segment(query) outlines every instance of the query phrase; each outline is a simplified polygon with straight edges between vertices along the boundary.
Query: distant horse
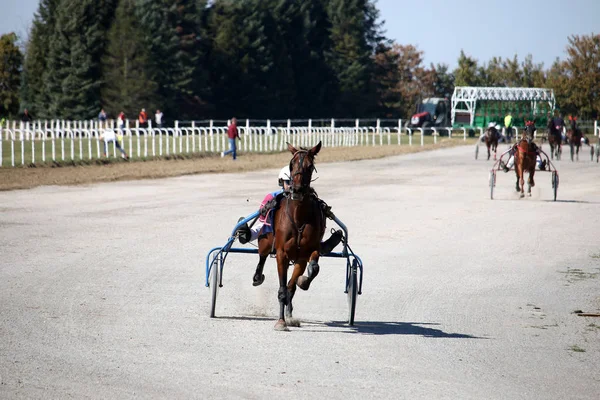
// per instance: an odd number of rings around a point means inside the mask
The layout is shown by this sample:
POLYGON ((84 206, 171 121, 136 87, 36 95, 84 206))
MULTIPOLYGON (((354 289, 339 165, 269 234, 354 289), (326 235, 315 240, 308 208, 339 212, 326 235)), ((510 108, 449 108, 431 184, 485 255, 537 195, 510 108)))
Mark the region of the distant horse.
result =
POLYGON ((516 145, 514 156, 515 158, 515 170, 517 179, 516 186, 516 190, 520 192, 520 197, 524 198, 524 173, 528 172, 529 176, 528 181, 528 196, 531 196, 531 187, 535 186, 534 178, 536 163, 537 151, 537 147, 533 141, 534 134, 536 130, 535 123, 532 121, 526 121, 526 127, 520 140, 516 145))
POLYGON ((551 158, 554 159, 555 154, 558 161, 560 159, 562 152, 562 135, 560 130, 556 129, 551 118, 548 125, 548 142, 550 146, 551 150, 551 158))
POLYGON ((570 147, 571 161, 574 161, 574 155, 576 154, 577 161, 579 160, 578 153, 579 153, 579 149, 581 145, 583 135, 581 131, 577 126, 576 121, 572 120, 570 129, 567 132, 567 141, 570 147))
MULTIPOLYGON (((326 217, 314 191, 310 186, 313 172, 315 168, 314 163, 315 157, 321 149, 321 141, 316 146, 310 149, 301 148, 297 149, 288 143, 288 149, 293 155, 290 164, 290 188, 275 211, 273 224, 277 265, 280 286, 278 293, 280 308, 279 319, 275 326, 275 330, 288 330, 286 319, 292 324, 296 322, 292 318, 293 307, 292 302, 297 286, 304 290, 308 290, 312 281, 317 275, 319 271, 319 256, 320 244, 325 231, 326 217), (290 263, 295 264, 291 278, 288 282, 287 275, 290 263), (302 275, 307 269, 307 276, 302 275)), ((266 240, 259 242, 259 251, 261 258, 269 253, 264 247, 271 241, 266 240)), ((262 269, 257 268, 257 274, 262 273, 262 269)))
POLYGON ((497 149, 498 143, 500 136, 499 132, 495 126, 491 126, 486 129, 484 136, 484 140, 487 148, 488 155, 487 159, 489 160, 491 155, 490 152, 490 148, 494 153, 494 161, 497 157, 497 149))

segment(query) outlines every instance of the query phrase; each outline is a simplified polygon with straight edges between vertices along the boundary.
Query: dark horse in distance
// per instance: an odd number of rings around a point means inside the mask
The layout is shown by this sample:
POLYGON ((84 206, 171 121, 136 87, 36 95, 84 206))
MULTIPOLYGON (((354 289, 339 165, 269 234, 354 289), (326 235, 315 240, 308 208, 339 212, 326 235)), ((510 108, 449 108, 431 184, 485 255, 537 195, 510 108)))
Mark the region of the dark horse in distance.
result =
POLYGON ((484 139, 487 149, 488 155, 487 160, 489 160, 491 155, 490 148, 494 153, 494 161, 497 157, 497 150, 498 142, 500 138, 500 134, 498 130, 495 126, 489 126, 486 130, 484 135, 484 139))

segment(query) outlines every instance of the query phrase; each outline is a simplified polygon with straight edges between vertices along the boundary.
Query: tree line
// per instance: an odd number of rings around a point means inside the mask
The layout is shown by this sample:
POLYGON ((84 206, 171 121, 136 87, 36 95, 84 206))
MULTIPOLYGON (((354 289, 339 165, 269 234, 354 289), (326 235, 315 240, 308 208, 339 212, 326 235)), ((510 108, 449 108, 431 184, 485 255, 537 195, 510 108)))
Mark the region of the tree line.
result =
POLYGON ((26 107, 36 119, 91 119, 103 108, 113 117, 123 110, 129 118, 135 117, 141 108, 163 110, 167 118, 176 119, 272 118, 407 118, 420 98, 451 96, 454 86, 553 87, 561 111, 577 114, 584 118, 596 118, 600 109, 600 35, 570 36, 565 60, 558 59, 547 69, 529 55, 521 60, 516 56, 506 59, 498 57, 482 63, 461 51, 456 69, 451 70, 447 64, 425 65, 422 52, 416 46, 398 44, 386 38, 375 0, 41 0, 22 52, 14 33, 0 37, 0 116, 13 117, 26 107))

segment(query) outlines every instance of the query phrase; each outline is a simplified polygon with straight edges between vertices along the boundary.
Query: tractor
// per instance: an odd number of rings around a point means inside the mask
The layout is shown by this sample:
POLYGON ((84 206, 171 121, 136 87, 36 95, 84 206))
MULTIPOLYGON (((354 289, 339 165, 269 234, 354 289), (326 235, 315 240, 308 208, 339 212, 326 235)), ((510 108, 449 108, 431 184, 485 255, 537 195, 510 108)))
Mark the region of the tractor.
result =
POLYGON ((416 105, 416 113, 412 116, 410 120, 405 126, 409 128, 423 128, 426 134, 431 134, 432 130, 426 128, 442 128, 451 127, 451 111, 450 100, 447 98, 426 98, 416 105))

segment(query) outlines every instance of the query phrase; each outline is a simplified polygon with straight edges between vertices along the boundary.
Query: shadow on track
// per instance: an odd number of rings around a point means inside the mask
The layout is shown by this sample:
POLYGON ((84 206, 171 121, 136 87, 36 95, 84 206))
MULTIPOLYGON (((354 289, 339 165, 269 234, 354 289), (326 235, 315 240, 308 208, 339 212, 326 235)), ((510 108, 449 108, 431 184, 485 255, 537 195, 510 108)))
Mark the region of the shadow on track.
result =
POLYGON ((394 322, 372 321, 356 322, 354 326, 347 326, 346 322, 337 322, 324 323, 324 325, 332 327, 348 327, 347 333, 356 333, 370 335, 416 335, 433 338, 451 338, 474 339, 489 339, 487 338, 465 334, 457 333, 447 333, 440 329, 433 328, 430 326, 440 326, 436 323, 408 322, 394 322))

